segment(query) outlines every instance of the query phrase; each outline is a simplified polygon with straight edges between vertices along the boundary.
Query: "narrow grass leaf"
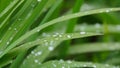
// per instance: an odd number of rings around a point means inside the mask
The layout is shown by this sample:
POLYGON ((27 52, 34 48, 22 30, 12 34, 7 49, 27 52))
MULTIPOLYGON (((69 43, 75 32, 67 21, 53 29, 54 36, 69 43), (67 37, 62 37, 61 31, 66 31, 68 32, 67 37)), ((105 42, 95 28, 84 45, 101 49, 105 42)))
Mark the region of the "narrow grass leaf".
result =
POLYGON ((110 65, 108 64, 101 64, 97 63, 85 62, 69 61, 71 60, 65 61, 62 60, 58 61, 50 61, 45 63, 41 65, 41 68, 78 68, 85 67, 86 68, 86 67, 99 68, 118 68, 120 67, 110 65))

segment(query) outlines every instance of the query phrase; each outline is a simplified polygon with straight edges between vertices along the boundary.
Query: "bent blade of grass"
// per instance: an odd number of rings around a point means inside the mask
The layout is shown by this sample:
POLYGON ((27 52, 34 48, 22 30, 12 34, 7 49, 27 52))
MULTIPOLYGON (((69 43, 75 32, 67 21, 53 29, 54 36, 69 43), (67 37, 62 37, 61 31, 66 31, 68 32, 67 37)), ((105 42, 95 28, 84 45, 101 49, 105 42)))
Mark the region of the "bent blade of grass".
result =
MULTIPOLYGON (((82 54, 85 53, 93 52, 97 52, 110 51, 120 51, 120 43, 119 42, 115 42, 113 43, 91 43, 87 44, 86 42, 86 44, 74 45, 70 46, 68 50, 68 55, 82 54)), ((58 56, 57 54, 60 52, 56 50, 54 51, 53 51, 49 57, 58 56)))
POLYGON ((29 46, 27 45, 23 47, 24 46, 18 48, 21 49, 27 48, 27 49, 31 48, 31 45, 33 48, 33 44, 34 44, 35 47, 36 45, 41 43, 41 45, 39 46, 30 53, 30 56, 29 54, 23 63, 25 63, 20 67, 22 68, 26 68, 27 67, 28 68, 32 66, 34 67, 38 67, 40 63, 42 63, 51 51, 54 50, 55 47, 57 47, 60 41, 71 39, 80 38, 91 36, 98 35, 102 35, 98 33, 93 34, 95 33, 88 33, 84 34, 76 33, 72 33, 68 34, 61 34, 53 35, 53 37, 49 37, 44 39, 39 40, 39 39, 34 42, 35 43, 30 43, 29 42, 29 46), (32 65, 26 66, 26 64, 34 64, 32 65), (39 62, 38 63, 38 64, 35 63, 39 62))
MULTIPOLYGON (((48 43, 46 42, 51 42, 52 39, 54 42, 59 41, 67 40, 77 38, 88 37, 89 36, 102 35, 99 33, 91 33, 87 32, 84 34, 77 33, 63 34, 60 33, 59 35, 58 33, 47 38, 40 39, 34 40, 36 41, 29 42, 17 47, 12 50, 2 58, 0 60, 1 60, 0 65, 1 66, 5 65, 5 63, 11 61, 12 59, 13 58, 17 55, 22 51, 27 50, 35 46, 46 44, 47 46, 48 43), (7 58, 7 61, 3 61, 6 60, 3 58, 7 58)), ((49 46, 42 47, 40 46, 38 47, 39 51, 41 47, 43 51, 48 52, 44 54, 46 55, 42 55, 44 56, 42 58, 38 58, 42 60, 41 62, 44 60, 49 53, 48 48, 49 46)), ((54 47, 55 48, 57 45, 54 46, 54 47)), ((32 56, 34 56, 33 54, 32 56)), ((29 61, 28 59, 27 61, 29 61)))
POLYGON ((120 68, 118 66, 114 66, 107 64, 101 64, 97 63, 85 62, 71 61, 70 60, 66 61, 61 60, 59 61, 55 60, 53 61, 49 61, 42 64, 41 65, 40 67, 43 68, 78 68, 83 67, 87 68, 85 67, 99 68, 120 68))
POLYGON ((56 23, 60 22, 71 19, 78 17, 86 16, 87 15, 101 13, 108 12, 109 11, 110 12, 115 11, 119 11, 120 9, 120 8, 106 8, 102 9, 94 10, 82 12, 77 13, 64 16, 58 18, 48 22, 40 26, 39 26, 28 32, 22 36, 14 42, 7 48, 5 50, 1 51, 0 58, 4 55, 11 49, 17 45, 30 36, 34 34, 47 27, 56 23))

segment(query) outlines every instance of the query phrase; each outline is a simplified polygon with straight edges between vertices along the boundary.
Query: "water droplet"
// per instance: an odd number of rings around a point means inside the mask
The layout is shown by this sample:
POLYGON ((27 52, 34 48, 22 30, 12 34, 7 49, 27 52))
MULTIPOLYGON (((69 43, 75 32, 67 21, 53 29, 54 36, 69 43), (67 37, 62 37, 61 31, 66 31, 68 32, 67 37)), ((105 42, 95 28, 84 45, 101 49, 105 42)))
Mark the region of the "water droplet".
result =
POLYGON ((106 10, 106 12, 110 12, 110 10, 106 10))
POLYGON ((117 25, 116 28, 118 30, 120 30, 120 25, 117 25))
POLYGON ((80 34, 85 34, 87 32, 80 32, 80 34))
POLYGON ((71 38, 71 36, 69 35, 67 35, 67 38, 71 38))
POLYGON ((59 37, 62 37, 62 35, 59 35, 59 37))
POLYGON ((53 66, 56 67, 56 66, 53 62, 53 66))
POLYGON ((32 51, 31 50, 31 54, 34 54, 36 52, 32 51))
POLYGON ((65 61, 62 59, 58 60, 62 63, 65 61))
POLYGON ((100 28, 102 26, 98 23, 96 23, 95 26, 96 28, 100 28))
POLYGON ((18 29, 14 28, 15 31, 18 29))
POLYGON ((10 42, 13 38, 12 36, 10 39, 10 42))
POLYGON ((93 65, 94 68, 96 68, 96 65, 93 65))
POLYGON ((39 32, 41 30, 39 29, 36 31, 39 32))
POLYGON ((105 64, 106 67, 110 66, 108 65, 110 64, 105 64))
POLYGON ((36 0, 39 2, 41 2, 41 0, 36 0))
POLYGON ((36 53, 35 56, 38 56, 42 54, 42 51, 40 51, 36 53))
POLYGON ((9 43, 10 42, 7 42, 7 46, 9 43))
POLYGON ((82 66, 87 67, 87 65, 85 64, 82 66))
POLYGON ((35 63, 38 63, 38 60, 34 60, 35 63))
POLYGON ((51 51, 55 48, 51 46, 47 48, 50 50, 51 51))
POLYGON ((68 63, 72 63, 69 59, 67 62, 68 63))

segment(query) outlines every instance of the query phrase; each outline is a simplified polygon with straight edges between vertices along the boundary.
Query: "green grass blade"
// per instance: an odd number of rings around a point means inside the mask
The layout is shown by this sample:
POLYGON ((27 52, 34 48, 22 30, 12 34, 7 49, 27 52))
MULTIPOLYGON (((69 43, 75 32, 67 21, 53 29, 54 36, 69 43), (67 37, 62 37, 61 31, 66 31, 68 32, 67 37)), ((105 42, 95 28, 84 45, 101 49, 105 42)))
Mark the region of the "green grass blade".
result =
POLYGON ((98 33, 88 33, 84 34, 76 33, 73 33, 69 34, 62 34, 52 35, 56 37, 51 37, 44 39, 39 40, 39 39, 34 42, 32 42, 26 45, 25 44, 23 48, 23 46, 18 48, 21 49, 27 48, 28 49, 32 47, 41 43, 43 43, 34 50, 29 54, 31 55, 28 55, 24 62, 22 63, 24 63, 21 68, 27 68, 25 67, 30 68, 32 66, 35 68, 40 66, 38 65, 41 64, 52 50, 54 50, 55 46, 56 48, 59 43, 58 41, 61 41, 71 39, 79 38, 91 36, 97 35, 101 35, 98 33), (28 64, 33 64, 33 65, 25 66, 28 64), (35 63, 39 62, 38 63, 38 64, 35 63))
MULTIPOLYGON (((77 32, 80 31, 93 32, 99 32, 106 33, 104 32, 104 28, 103 24, 99 24, 97 23, 93 25, 87 25, 89 24, 83 25, 85 24, 76 25, 75 30, 73 31, 77 32)), ((108 33, 119 33, 120 29, 120 25, 119 24, 117 25, 108 24, 107 27, 108 27, 107 30, 108 28, 108 33)))
MULTIPOLYGON (((69 22, 66 28, 66 33, 70 33, 73 32, 78 19, 79 18, 74 18, 76 19, 71 19, 71 20, 67 22, 69 22)), ((61 55, 60 53, 61 57, 65 57, 67 54, 68 49, 70 45, 70 40, 66 41, 65 41, 64 45, 66 46, 62 46, 60 51, 61 55)), ((73 13, 79 12, 82 4, 83 4, 83 0, 76 0, 76 2, 72 10, 72 14, 73 13)))
MULTIPOLYGON (((18 22, 13 24, 11 28, 10 26, 11 30, 7 30, 9 31, 4 35, 2 39, 1 38, 2 42, 0 44, 1 44, 0 47, 0 49, 5 49, 11 42, 12 41, 16 40, 16 39, 26 32, 27 30, 30 26, 35 20, 37 17, 38 19, 38 16, 42 13, 40 11, 42 10, 43 6, 47 1, 45 0, 40 3, 38 3, 38 4, 33 11, 31 10, 32 11, 28 11, 27 9, 26 13, 27 11, 30 13, 26 15, 28 15, 27 19, 25 16, 25 20, 22 21, 22 23, 18 22), (14 36, 13 34, 14 32, 14 36), (6 43, 7 41, 7 45, 6 43), (11 40, 11 38, 12 38, 12 39, 11 40)), ((31 9, 31 5, 29 8, 31 9)), ((37 1, 36 0, 36 2, 37 2, 37 1)), ((34 3, 34 2, 33 1, 33 3, 34 3)), ((32 8, 33 8, 33 7, 32 6, 32 8)), ((25 14, 24 13, 24 15, 25 15, 25 14)), ((24 17, 24 16, 23 15, 23 17, 24 17)))
POLYGON ((92 44, 87 44, 79 45, 71 46, 68 51, 68 54, 79 54, 84 53, 95 52, 108 51, 113 51, 120 50, 120 43, 90 43, 92 44))
POLYGON ((15 68, 20 67, 21 64, 27 52, 28 51, 21 51, 21 52, 17 57, 12 63, 10 66, 10 68, 15 68))
POLYGON ((47 13, 46 15, 40 24, 40 25, 45 23, 53 13, 57 7, 61 4, 63 0, 59 0, 55 2, 55 3, 47 13))
POLYGON ((41 65, 41 68, 77 68, 86 67, 84 68, 88 67, 92 68, 90 67, 95 68, 118 68, 120 67, 111 66, 113 65, 104 64, 94 63, 88 62, 84 62, 70 61, 71 60, 65 61, 61 60, 59 61, 55 60, 57 61, 50 61, 45 63, 41 65))
POLYGON ((7 6, 0 14, 0 18, 12 8, 16 5, 15 4, 20 0, 16 0, 14 1, 7 6))
POLYGON ((105 8, 105 9, 91 10, 92 11, 81 12, 77 13, 64 16, 58 18, 48 22, 42 25, 37 27, 30 31, 25 34, 14 42, 6 49, 2 51, 0 49, 1 55, 0 53, 0 58, 5 54, 11 49, 17 45, 25 39, 34 34, 47 27, 56 23, 60 22, 71 19, 78 17, 80 17, 92 14, 102 13, 106 12, 115 11, 119 11, 120 9, 120 8, 105 8))
MULTIPOLYGON (((2 27, 10 17, 15 10, 22 4, 24 0, 21 0, 14 8, 9 14, 6 18, 7 19, 3 19, 5 20, 0 24, 0 30, 2 27)), ((18 0, 16 0, 16 1, 17 1, 18 0)))

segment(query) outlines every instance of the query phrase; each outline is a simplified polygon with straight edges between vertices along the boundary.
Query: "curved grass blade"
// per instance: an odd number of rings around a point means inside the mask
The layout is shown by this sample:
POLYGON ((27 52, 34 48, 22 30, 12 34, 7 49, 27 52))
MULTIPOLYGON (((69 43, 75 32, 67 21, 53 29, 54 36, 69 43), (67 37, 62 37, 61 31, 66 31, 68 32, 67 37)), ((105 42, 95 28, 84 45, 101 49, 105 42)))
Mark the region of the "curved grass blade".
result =
POLYGON ((78 17, 79 17, 92 14, 102 13, 106 12, 115 11, 119 11, 120 9, 120 8, 105 8, 105 9, 91 10, 92 11, 81 12, 77 13, 64 16, 58 18, 44 24, 35 28, 32 30, 28 32, 22 36, 14 42, 6 49, 2 51, 0 50, 1 51, 0 58, 5 54, 11 49, 17 45, 30 36, 34 34, 47 27, 56 23, 60 22, 71 19, 78 17))
POLYGON ((80 38, 91 36, 98 35, 102 35, 98 33, 99 34, 95 33, 97 34, 91 33, 82 34, 78 33, 72 33, 68 34, 61 34, 53 35, 53 37, 49 37, 49 38, 38 40, 33 43, 29 43, 29 45, 27 45, 23 47, 23 46, 18 48, 22 49, 27 47, 28 48, 29 48, 34 45, 33 44, 35 45, 33 46, 37 45, 38 42, 40 45, 40 40, 42 44, 35 49, 30 53, 30 56, 29 54, 23 63, 23 66, 22 64, 21 68, 25 68, 28 67, 26 68, 35 67, 33 68, 39 67, 39 63, 40 65, 45 59, 51 51, 53 51, 55 47, 57 47, 60 41, 71 39, 80 38), (25 66, 28 64, 32 64, 34 65, 25 66))
POLYGON ((120 68, 118 66, 114 66, 107 64, 91 63, 92 62, 84 62, 70 61, 71 60, 66 61, 60 60, 61 61, 53 60, 55 61, 50 61, 43 64, 41 64, 41 68, 77 68, 86 67, 84 68, 88 67, 92 68, 90 67, 95 68, 120 68))
MULTIPOLYGON (((12 50, 7 54, 4 56, 2 56, 4 57, 0 59, 1 60, 0 65, 1 66, 5 65, 5 63, 11 61, 12 59, 13 58, 20 53, 21 53, 21 51, 27 50, 35 46, 36 46, 40 45, 50 45, 47 43, 51 42, 51 41, 56 43, 57 44, 59 43, 57 43, 55 42, 66 40, 77 38, 88 37, 89 36, 102 35, 99 33, 92 33, 86 32, 85 34, 77 33, 63 34, 60 33, 60 34, 57 33, 51 36, 51 37, 40 39, 34 40, 36 41, 29 42, 17 47, 12 50), (7 61, 4 61, 4 58, 7 58, 7 61)), ((48 47, 50 46, 45 46, 44 48, 43 46, 42 49, 43 50, 48 53, 44 53, 46 54, 42 56, 44 57, 40 58, 42 61, 41 62, 44 60, 49 53, 48 47)), ((41 47, 41 46, 38 47, 38 48, 40 51, 39 47, 40 49, 41 47)), ((55 45, 54 47, 55 48, 57 45, 55 45)), ((32 56, 34 56, 33 54, 32 56)))

